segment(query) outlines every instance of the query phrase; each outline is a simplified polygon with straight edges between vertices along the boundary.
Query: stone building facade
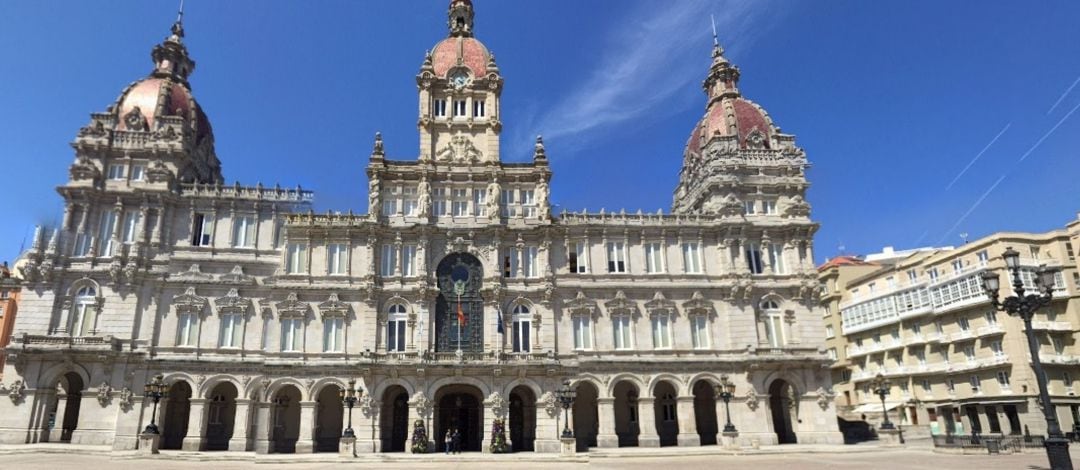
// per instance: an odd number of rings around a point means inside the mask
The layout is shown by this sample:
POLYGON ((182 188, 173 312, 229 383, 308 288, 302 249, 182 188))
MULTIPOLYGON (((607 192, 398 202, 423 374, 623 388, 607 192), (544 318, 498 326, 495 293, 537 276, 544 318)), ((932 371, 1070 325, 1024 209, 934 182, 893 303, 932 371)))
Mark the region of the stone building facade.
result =
POLYGON ((1022 278, 1028 291, 1035 292, 1034 274, 1041 264, 1060 268, 1052 304, 1037 313, 1032 324, 1040 344, 1039 354, 1047 376, 1049 392, 1063 430, 1080 430, 1080 404, 1074 383, 1080 363, 1077 332, 1080 328, 1080 274, 1077 270, 1075 248, 1080 241, 1080 219, 1061 229, 1039 234, 1002 232, 955 247, 916 251, 882 262, 825 266, 821 275, 828 291, 825 301, 836 304, 843 328, 828 342, 830 349, 843 350, 833 369, 839 373, 836 384, 840 414, 880 422, 883 405, 870 384, 879 373, 892 382, 885 406, 893 420, 908 429, 935 434, 1046 434, 1046 424, 1038 400, 1038 391, 1022 320, 994 310, 982 287, 980 274, 992 270, 1011 282, 1001 256, 1008 246, 1021 253, 1022 278))
POLYGON ((531 163, 500 161, 501 100, 504 81, 492 53, 475 37, 472 1, 451 0, 448 15, 449 34, 425 56, 418 74, 420 155, 399 161, 386 156, 378 134, 370 157, 368 214, 311 212, 312 193, 302 190, 224 184, 209 121, 191 95, 188 79, 195 65, 184 45, 182 24, 153 51, 154 72, 124 90, 116 102, 79 132, 69 181, 58 190, 67 203, 62 226, 39 236, 28 257, 23 301, 9 357, 0 410, 0 442, 76 442, 133 449, 153 409, 139 392, 146 381, 160 373, 171 388, 159 414, 163 448, 268 452, 335 451, 348 414, 337 394, 353 378, 365 391, 352 418, 359 452, 402 452, 416 422, 422 422, 440 450, 447 429, 461 428, 465 450, 487 450, 494 420, 504 419, 513 451, 556 452, 562 416, 552 393, 567 379, 579 392, 570 417, 580 448, 715 444, 725 416, 713 390, 724 376, 738 387, 730 411, 741 443, 839 443, 822 333, 811 241, 815 229, 805 197, 807 157, 759 106, 740 96, 737 70, 716 45, 706 83, 707 112, 691 134, 671 213, 551 213, 549 196, 552 174, 542 139, 537 138, 531 163))

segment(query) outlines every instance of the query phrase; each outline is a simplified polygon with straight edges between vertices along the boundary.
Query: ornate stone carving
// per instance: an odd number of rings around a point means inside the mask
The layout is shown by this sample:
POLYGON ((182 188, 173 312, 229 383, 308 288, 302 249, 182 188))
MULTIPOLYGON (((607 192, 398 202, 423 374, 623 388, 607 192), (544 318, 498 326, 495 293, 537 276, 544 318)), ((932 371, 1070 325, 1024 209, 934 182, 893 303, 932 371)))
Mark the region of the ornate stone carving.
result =
POLYGON ((500 210, 499 203, 501 196, 501 187, 497 179, 494 179, 488 184, 485 205, 486 203, 486 214, 489 219, 498 219, 500 216, 500 210))
POLYGON ((133 406, 134 400, 134 393, 129 387, 125 387, 120 390, 117 397, 119 406, 121 407, 122 411, 126 412, 131 410, 133 406))
POLYGON ((0 388, 0 393, 6 393, 12 402, 14 404, 19 405, 25 398, 25 392, 26 386, 22 380, 16 380, 4 389, 0 388))
POLYGON ((223 313, 238 313, 245 314, 252 303, 247 299, 240 296, 238 290, 234 288, 229 290, 227 294, 223 297, 216 299, 214 303, 218 310, 223 313))
POLYGON ((372 398, 371 394, 366 394, 359 399, 359 407, 364 416, 370 419, 378 415, 380 407, 378 402, 372 398))
POLYGON ((651 300, 645 303, 645 308, 650 316, 660 314, 675 314, 676 310, 675 303, 667 299, 662 292, 657 291, 651 300))
POLYGON ((837 394, 834 391, 825 389, 824 387, 819 387, 816 392, 817 396, 818 396, 817 401, 818 405, 822 408, 823 411, 827 410, 833 401, 837 394))
POLYGON ((417 192, 418 194, 418 203, 419 217, 424 218, 430 217, 432 204, 430 184, 425 177, 419 184, 417 192))
POLYGON ((747 392, 745 397, 745 401, 747 405, 751 411, 756 411, 761 403, 759 403, 760 399, 756 391, 752 386, 747 392))
POLYGON ((349 314, 350 307, 347 303, 340 301, 337 293, 331 293, 328 300, 319 304, 318 307, 323 317, 345 317, 349 314))
POLYGON ((207 303, 207 298, 198 296, 196 293, 195 287, 188 287, 184 294, 178 295, 174 297, 172 302, 177 311, 177 312, 202 313, 207 303))
POLYGON ((111 400, 112 386, 106 381, 98 386, 97 395, 97 400, 102 407, 106 407, 111 400))
POLYGON ((505 399, 497 392, 493 392, 485 402, 490 408, 494 416, 498 418, 502 418, 505 417, 507 409, 505 399))
POLYGON ((683 308, 687 315, 702 315, 711 316, 715 310, 712 303, 705 299, 700 291, 695 291, 692 295, 691 299, 683 303, 683 308))
POLYGON ((626 297, 625 293, 621 290, 617 291, 614 299, 604 303, 605 307, 610 314, 627 314, 634 315, 637 311, 637 304, 626 297))
POLYGON ((234 284, 254 284, 255 280, 253 276, 245 274, 243 267, 240 265, 235 265, 230 272, 220 275, 218 279, 222 282, 234 284))
POLYGON ((783 213, 787 217, 808 217, 810 212, 810 206, 800 195, 796 194, 788 203, 783 213))
POLYGON ((290 292, 285 301, 280 302, 276 305, 279 316, 284 317, 288 316, 305 318, 309 310, 308 303, 299 301, 296 292, 290 292))
POLYGON ((433 409, 432 403, 423 392, 417 392, 410 398, 410 404, 415 407, 418 415, 423 418, 429 417, 433 409))
POLYGON ((471 140, 466 135, 456 135, 450 139, 449 143, 436 153, 436 159, 442 161, 452 161, 474 163, 479 161, 483 158, 483 153, 475 147, 471 140))
POLYGON ((128 113, 124 115, 124 121, 127 131, 148 131, 148 126, 147 121, 141 110, 138 106, 134 106, 128 113))
POLYGON ((565 308, 572 314, 581 314, 595 316, 597 311, 595 300, 594 301, 585 296, 584 292, 578 291, 574 299, 564 301, 565 308))
POLYGON ((213 275, 207 273, 203 273, 199 264, 196 263, 191 265, 187 271, 171 275, 170 279, 176 281, 199 282, 208 282, 213 280, 213 275))
POLYGON ((548 416, 550 418, 555 418, 559 413, 559 406, 552 392, 548 391, 541 395, 537 402, 538 408, 542 408, 548 416))

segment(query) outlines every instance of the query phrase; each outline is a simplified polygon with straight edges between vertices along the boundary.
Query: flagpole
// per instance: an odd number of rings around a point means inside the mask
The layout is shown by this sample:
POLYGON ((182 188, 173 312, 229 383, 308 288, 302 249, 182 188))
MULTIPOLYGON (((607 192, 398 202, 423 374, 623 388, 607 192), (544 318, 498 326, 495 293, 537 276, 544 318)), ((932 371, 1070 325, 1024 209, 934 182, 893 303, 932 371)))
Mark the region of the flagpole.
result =
MULTIPOLYGON (((457 333, 458 345, 456 353, 459 358, 463 356, 461 348, 461 319, 460 316, 457 320, 457 333)), ((457 296, 458 310, 459 315, 462 312, 461 307, 460 292, 457 296)))

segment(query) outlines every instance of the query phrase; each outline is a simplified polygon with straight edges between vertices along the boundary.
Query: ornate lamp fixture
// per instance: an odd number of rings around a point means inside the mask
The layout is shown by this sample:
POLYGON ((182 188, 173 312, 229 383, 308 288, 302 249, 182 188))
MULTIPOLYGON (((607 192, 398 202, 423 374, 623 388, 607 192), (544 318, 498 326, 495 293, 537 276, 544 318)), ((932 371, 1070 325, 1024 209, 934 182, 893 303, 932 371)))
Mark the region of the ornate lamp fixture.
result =
POLYGON ((721 376, 721 383, 715 386, 716 394, 725 404, 726 419, 726 423, 723 429, 723 433, 734 433, 738 431, 731 421, 730 410, 730 402, 735 394, 735 384, 730 381, 727 375, 721 376))
POLYGON ((352 425, 352 411, 355 405, 364 393, 362 388, 356 386, 356 379, 350 379, 346 388, 338 391, 344 405, 348 408, 348 423, 346 428, 343 432, 342 437, 350 438, 354 438, 355 434, 352 425))
POLYGON ((565 380, 560 388, 555 392, 556 398, 559 402, 564 410, 564 428, 561 437, 565 439, 571 439, 575 437, 569 426, 568 410, 572 407, 577 395, 576 389, 572 388, 569 380, 565 380))
POLYGON ((144 431, 145 434, 160 434, 156 421, 156 410, 161 399, 167 396, 167 386, 163 380, 163 375, 158 374, 152 380, 146 383, 144 387, 144 397, 152 399, 153 403, 153 409, 150 422, 146 427, 144 431))

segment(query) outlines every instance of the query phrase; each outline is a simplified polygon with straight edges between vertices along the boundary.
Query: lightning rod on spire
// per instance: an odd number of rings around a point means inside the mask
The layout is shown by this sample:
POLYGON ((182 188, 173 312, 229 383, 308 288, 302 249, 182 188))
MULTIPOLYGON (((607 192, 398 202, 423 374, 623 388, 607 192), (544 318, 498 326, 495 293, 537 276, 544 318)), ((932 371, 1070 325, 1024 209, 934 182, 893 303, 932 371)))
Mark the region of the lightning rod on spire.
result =
POLYGON ((710 14, 710 18, 711 22, 713 39, 714 43, 714 47, 719 47, 718 36, 715 21, 715 16, 712 14, 710 14))
POLYGON ((179 6, 178 15, 176 22, 178 23, 182 23, 183 16, 184 10, 184 0, 180 0, 179 6))

